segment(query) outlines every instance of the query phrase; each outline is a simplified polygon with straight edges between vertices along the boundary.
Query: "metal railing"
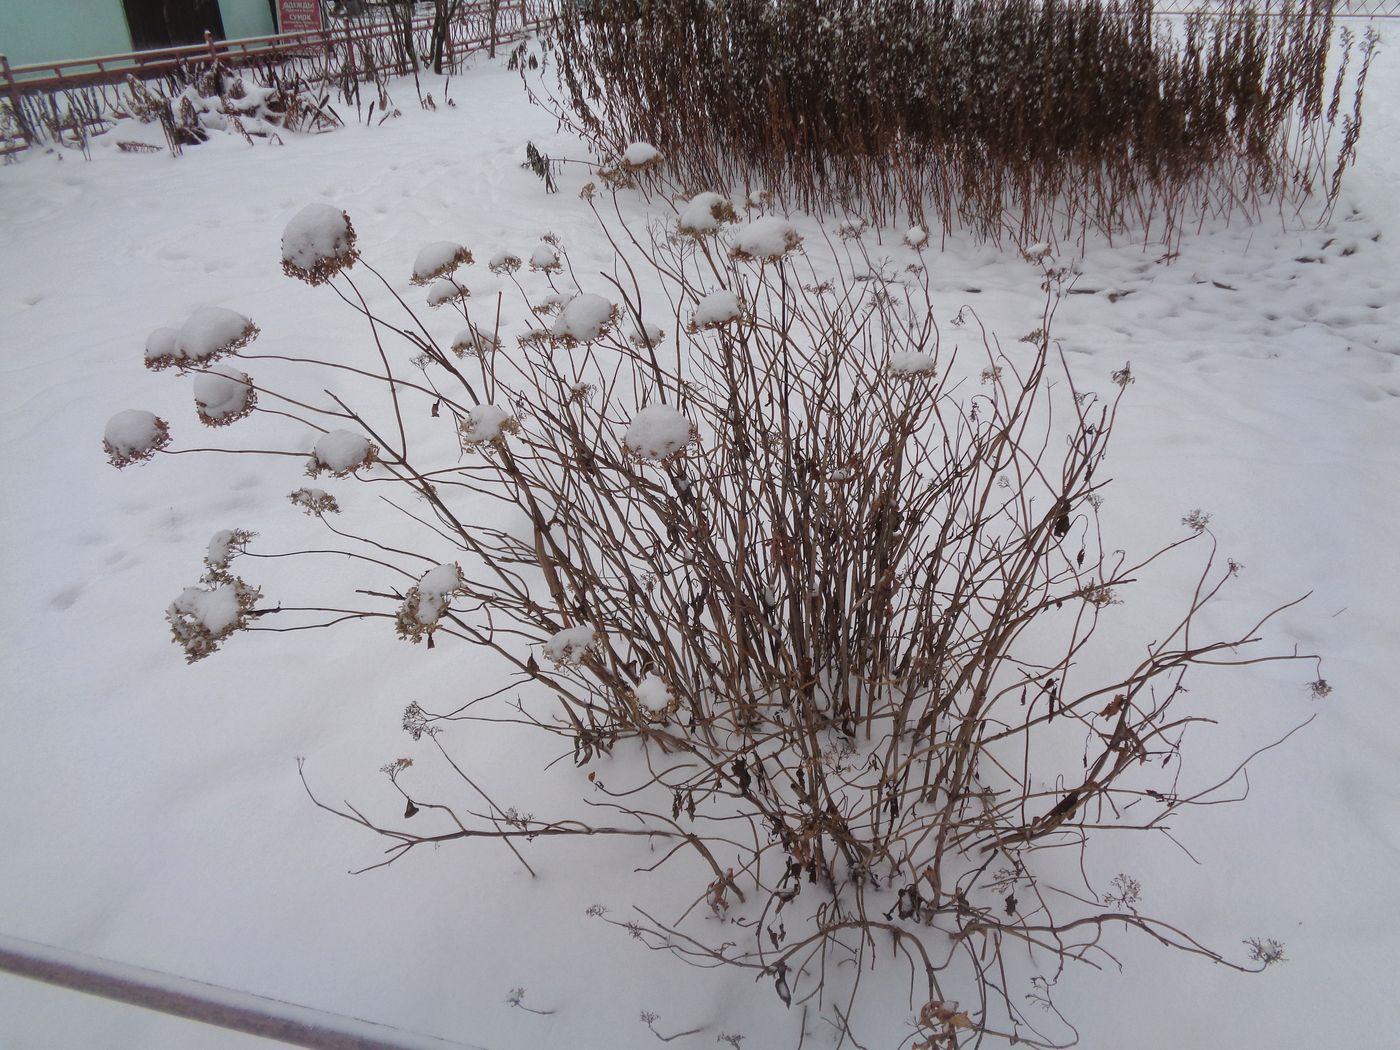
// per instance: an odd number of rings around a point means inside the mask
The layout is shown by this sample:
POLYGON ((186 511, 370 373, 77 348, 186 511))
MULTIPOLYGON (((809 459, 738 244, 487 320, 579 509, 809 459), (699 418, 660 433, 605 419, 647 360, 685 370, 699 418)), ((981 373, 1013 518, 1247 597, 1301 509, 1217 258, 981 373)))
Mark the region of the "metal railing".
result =
MULTIPOLYGON (((436 40, 433 14, 415 14, 406 24, 392 19, 346 19, 322 29, 216 42, 206 33, 206 43, 12 67, 0 54, 0 101, 7 102, 19 133, 8 143, 0 138, 0 155, 25 149, 42 135, 36 113, 58 114, 61 102, 69 115, 88 121, 95 114, 122 110, 121 88, 132 78, 143 83, 166 80, 177 92, 181 79, 188 83, 193 72, 215 64, 226 69, 248 70, 263 80, 300 78, 309 84, 368 79, 377 70, 407 75, 432 57, 436 40)), ((455 70, 467 54, 512 43, 545 26, 555 16, 556 0, 466 0, 443 27, 440 51, 446 69, 455 70)))
POLYGON ((318 1010, 258 995, 83 954, 0 934, 0 971, 194 1021, 313 1050, 478 1050, 482 1048, 318 1010))

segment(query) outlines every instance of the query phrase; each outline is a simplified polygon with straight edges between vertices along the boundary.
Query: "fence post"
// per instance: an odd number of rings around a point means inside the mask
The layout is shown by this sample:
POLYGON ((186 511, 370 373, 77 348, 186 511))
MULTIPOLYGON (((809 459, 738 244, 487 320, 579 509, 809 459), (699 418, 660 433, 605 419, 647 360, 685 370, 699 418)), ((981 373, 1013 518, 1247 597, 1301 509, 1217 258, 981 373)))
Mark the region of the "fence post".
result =
POLYGON ((26 148, 32 147, 34 140, 21 105, 21 98, 6 55, 0 54, 0 72, 3 76, 7 93, 12 107, 19 132, 26 148))

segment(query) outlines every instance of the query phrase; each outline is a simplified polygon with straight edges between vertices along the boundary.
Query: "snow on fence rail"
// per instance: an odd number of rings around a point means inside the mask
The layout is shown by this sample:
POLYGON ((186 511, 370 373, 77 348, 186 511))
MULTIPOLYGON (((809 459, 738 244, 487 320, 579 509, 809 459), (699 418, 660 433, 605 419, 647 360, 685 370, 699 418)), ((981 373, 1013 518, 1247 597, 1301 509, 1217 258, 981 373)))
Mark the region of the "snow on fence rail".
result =
MULTIPOLYGON (((370 79, 382 70, 405 75, 436 56, 438 35, 434 15, 414 15, 406 25, 393 20, 357 18, 311 30, 216 42, 206 33, 206 43, 12 67, 0 54, 0 155, 19 150, 43 138, 43 128, 66 124, 81 136, 81 127, 102 123, 106 115, 122 108, 122 91, 132 78, 145 84, 165 80, 174 91, 208 63, 248 72, 263 82, 296 78, 308 84, 333 84, 370 79)), ((455 71, 469 52, 514 42, 545 25, 555 16, 556 0, 467 0, 444 26, 439 57, 445 69, 455 71)))
POLYGON ((0 934, 0 971, 135 1006, 312 1050, 482 1050, 476 1047, 206 983, 65 950, 0 934))

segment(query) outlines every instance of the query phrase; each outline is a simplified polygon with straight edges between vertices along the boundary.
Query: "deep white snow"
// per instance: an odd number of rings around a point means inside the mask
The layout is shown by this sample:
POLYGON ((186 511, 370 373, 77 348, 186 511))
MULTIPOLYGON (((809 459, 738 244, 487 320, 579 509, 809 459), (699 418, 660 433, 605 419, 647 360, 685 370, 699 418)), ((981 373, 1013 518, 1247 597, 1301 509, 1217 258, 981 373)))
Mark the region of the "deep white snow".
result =
MULTIPOLYGON (((445 711, 509 684, 511 668, 488 650, 439 635, 435 649, 402 643, 383 619, 294 633, 238 632, 194 666, 171 641, 167 610, 191 631, 235 622, 236 594, 193 587, 213 533, 236 524, 260 535, 235 568, 273 604, 311 601, 335 608, 357 585, 402 594, 435 565, 466 557, 443 544, 406 577, 328 553, 302 563, 260 557, 300 549, 347 549, 310 510, 353 532, 393 486, 324 477, 308 490, 304 457, 160 455, 139 470, 112 470, 96 439, 105 419, 130 404, 172 421, 180 444, 304 452, 324 437, 286 416, 207 431, 191 421, 189 378, 144 370, 135 352, 155 326, 224 304, 255 314, 263 333, 236 364, 275 389, 280 354, 380 368, 367 325, 332 293, 282 276, 277 243, 287 219, 311 200, 352 215, 362 251, 407 300, 417 248, 446 229, 467 231, 482 253, 558 236, 582 282, 613 273, 611 254, 577 192, 589 175, 569 164, 553 196, 517 164, 526 138, 554 157, 585 152, 522 98, 518 73, 484 62, 446 85, 459 105, 420 111, 411 81, 390 85, 402 117, 252 148, 230 134, 174 157, 119 152, 116 137, 162 142, 160 128, 136 124, 92 140, 93 160, 33 152, 0 169, 0 327, 6 334, 0 414, 7 498, 0 508, 0 592, 4 594, 0 713, 0 932, 499 1050, 561 1045, 641 1050, 661 1045, 637 1015, 652 1010, 662 1034, 702 1027, 670 1047, 712 1047, 721 1033, 742 1034, 744 1050, 831 1047, 832 1027, 812 1007, 787 1009, 749 974, 684 966, 586 913, 596 904, 624 923, 635 906, 673 918, 705 893, 706 871, 646 872, 662 855, 642 839, 520 842, 536 878, 498 841, 449 842, 372 872, 386 843, 307 801, 295 759, 318 795, 398 827, 405 800, 377 769, 411 757, 400 783, 425 799, 458 790, 431 741, 401 732, 407 703, 445 711)), ((1332 696, 1313 700, 1297 666, 1268 664, 1188 681, 1195 709, 1221 724, 1192 727, 1183 778, 1206 783, 1313 716, 1312 724, 1252 762, 1246 800, 1187 812, 1166 836, 1094 840, 1085 864, 1097 885, 1124 871, 1142 881, 1144 909, 1239 957, 1245 937, 1277 936, 1290 960, 1257 977, 1234 974, 1124 934, 1106 945, 1123 966, 1066 969, 1054 993, 1087 1050, 1228 1050, 1305 1047, 1392 1050, 1395 957, 1400 951, 1400 723, 1394 705, 1400 646, 1391 582, 1400 578, 1400 169, 1400 63, 1386 48, 1375 59, 1359 154, 1334 215, 1321 228, 1212 223, 1185 233, 1176 259, 1128 239, 1089 243, 1053 331, 1080 388, 1104 392, 1128 360, 1133 371, 1107 464, 1104 543, 1140 554, 1181 535, 1181 517, 1201 507, 1225 556, 1246 566, 1209 629, 1247 628, 1262 611, 1311 593, 1266 627, 1271 651, 1320 650, 1332 696)), ((869 229, 861 240, 890 274, 927 265, 945 350, 979 343, 968 306, 1010 352, 1041 324, 1041 266, 954 234, 917 253, 896 230, 869 229)), ((451 724, 439 738, 501 807, 598 820, 580 801, 606 798, 562 745, 521 724, 511 704, 552 716, 526 684, 475 708, 488 720, 451 724)), ((7 1050, 252 1050, 263 1042, 12 978, 0 977, 0 1045, 7 1050)), ((1196 565, 1156 571, 1111 617, 1126 654, 1171 625, 1196 565)), ((321 405, 326 385, 397 437, 381 388, 343 371, 299 393, 321 405)), ((856 1026, 863 1046, 893 1048, 911 1032, 900 1008, 856 1026)), ((622 194, 629 221, 676 221, 668 206, 622 194)), ((441 346, 463 327, 457 311, 419 311, 441 346)), ((498 272, 472 298, 474 323, 494 326, 498 272)), ((515 273, 535 303, 568 274, 515 273)), ((507 345, 534 320, 519 309, 502 319, 507 345)), ((141 449, 151 423, 108 434, 141 449)), ((793 216, 815 258, 819 225, 793 216)), ((863 464, 829 464, 832 480, 859 477, 863 464)), ((403 353, 392 360, 400 379, 420 377, 403 353)), ((407 827, 449 828, 425 809, 407 827)), ((422 74, 423 89, 443 98, 444 79, 422 74)), ((605 784, 621 755, 590 767, 605 784)), ((480 517, 516 535, 520 520, 480 517)), ((730 928, 706 917, 717 942, 730 928)), ((168 333, 155 356, 176 354, 168 333)))

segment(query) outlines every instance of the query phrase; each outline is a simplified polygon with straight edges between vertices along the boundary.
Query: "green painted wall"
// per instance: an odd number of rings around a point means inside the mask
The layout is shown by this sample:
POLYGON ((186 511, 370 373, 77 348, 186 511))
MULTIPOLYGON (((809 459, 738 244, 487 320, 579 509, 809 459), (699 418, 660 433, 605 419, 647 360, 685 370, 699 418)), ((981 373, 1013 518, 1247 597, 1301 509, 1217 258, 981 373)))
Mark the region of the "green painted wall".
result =
POLYGON ((276 32, 268 0, 219 0, 220 7, 226 38, 231 40, 240 38, 270 35, 276 32))
POLYGON ((121 0, 0 0, 0 52, 6 55, 12 65, 91 57, 131 51, 132 45, 121 0))
MULTIPOLYGON (((86 58, 132 51, 132 41, 127 24, 122 0, 0 0, 0 54, 6 55, 12 65, 86 58)), ((276 31, 268 0, 219 0, 225 35, 230 39, 268 35, 276 31)))

